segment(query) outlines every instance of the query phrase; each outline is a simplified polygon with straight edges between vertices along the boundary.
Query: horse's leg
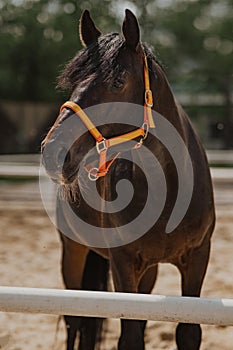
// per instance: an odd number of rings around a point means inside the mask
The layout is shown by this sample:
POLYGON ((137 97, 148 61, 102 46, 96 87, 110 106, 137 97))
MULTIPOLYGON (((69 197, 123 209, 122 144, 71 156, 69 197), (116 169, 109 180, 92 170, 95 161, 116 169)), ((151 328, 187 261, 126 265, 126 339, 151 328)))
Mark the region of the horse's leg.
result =
MULTIPOLYGON (((139 282, 138 291, 138 292, 143 294, 147 294, 151 293, 156 281, 158 269, 158 265, 157 265, 150 267, 144 274, 139 282)), ((145 329, 147 321, 140 321, 143 333, 144 334, 145 329)))
MULTIPOLYGON (((210 245, 210 240, 208 236, 200 247, 191 250, 183 260, 185 260, 177 264, 182 276, 182 296, 188 296, 199 297, 200 295, 202 285, 205 275, 209 259, 210 245)), ((181 323, 177 325, 176 334, 176 341, 178 350, 197 350, 200 348, 202 333, 201 328, 199 324, 191 324, 181 323)))
MULTIPOLYGON (((65 285, 67 289, 81 289, 83 273, 85 265, 88 249, 74 241, 65 236, 61 235, 62 245, 63 250, 62 253, 62 274, 65 285)), ((80 318, 76 316, 64 316, 65 321, 67 330, 67 350, 73 350, 76 337, 80 324, 80 318)))
MULTIPOLYGON (((114 253, 114 256, 111 256, 111 264, 113 279, 116 292, 128 292, 135 293, 138 291, 139 275, 138 271, 136 269, 137 264, 133 262, 127 254, 123 254, 119 253, 114 253)), ((144 350, 144 325, 138 320, 127 320, 121 319, 121 335, 118 344, 118 350, 144 350)))
MULTIPOLYGON (((89 251, 86 261, 83 277, 82 285, 82 289, 86 290, 105 291, 107 290, 108 276, 109 265, 107 260, 93 251, 89 251)), ((100 341, 103 319, 101 318, 82 317, 80 325, 80 333, 79 350, 94 350, 96 344, 100 341)))

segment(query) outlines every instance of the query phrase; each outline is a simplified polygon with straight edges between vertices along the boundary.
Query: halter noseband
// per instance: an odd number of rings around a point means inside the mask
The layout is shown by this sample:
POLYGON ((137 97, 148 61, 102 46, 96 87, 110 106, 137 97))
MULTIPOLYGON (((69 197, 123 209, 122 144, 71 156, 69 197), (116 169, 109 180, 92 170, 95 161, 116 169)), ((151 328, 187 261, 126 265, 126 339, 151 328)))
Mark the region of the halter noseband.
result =
POLYGON ((86 169, 88 173, 88 176, 91 181, 96 181, 99 177, 103 177, 107 174, 110 167, 118 156, 121 155, 119 151, 114 157, 107 162, 107 150, 112 147, 137 138, 141 137, 140 141, 132 148, 135 149, 140 148, 143 142, 146 138, 148 134, 150 128, 155 128, 155 126, 152 115, 153 97, 150 87, 148 64, 146 55, 144 53, 144 82, 145 90, 144 113, 144 119, 143 123, 141 127, 135 130, 119 136, 113 137, 109 139, 104 138, 97 128, 92 122, 87 115, 80 106, 72 101, 68 101, 63 104, 60 109, 60 113, 65 108, 71 109, 82 121, 85 125, 90 133, 96 141, 96 149, 99 155, 99 168, 89 168, 87 165, 86 169))

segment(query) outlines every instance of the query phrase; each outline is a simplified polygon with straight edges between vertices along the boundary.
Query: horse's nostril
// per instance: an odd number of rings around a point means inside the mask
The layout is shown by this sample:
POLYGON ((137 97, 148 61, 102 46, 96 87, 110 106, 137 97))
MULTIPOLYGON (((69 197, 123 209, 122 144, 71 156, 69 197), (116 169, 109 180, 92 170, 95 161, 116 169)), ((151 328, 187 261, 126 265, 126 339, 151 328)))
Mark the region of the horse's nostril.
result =
POLYGON ((65 158, 65 162, 70 162, 71 160, 71 155, 70 151, 68 151, 65 158))

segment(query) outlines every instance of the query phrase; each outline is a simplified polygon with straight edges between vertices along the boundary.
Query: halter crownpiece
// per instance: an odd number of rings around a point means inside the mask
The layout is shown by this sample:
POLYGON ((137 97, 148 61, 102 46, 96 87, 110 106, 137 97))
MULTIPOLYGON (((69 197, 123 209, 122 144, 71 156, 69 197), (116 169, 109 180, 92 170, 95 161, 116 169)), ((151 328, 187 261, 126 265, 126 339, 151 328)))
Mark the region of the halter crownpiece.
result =
POLYGON ((109 169, 115 160, 120 154, 119 152, 111 159, 107 162, 107 150, 110 148, 128 141, 130 141, 141 137, 140 141, 132 149, 136 149, 140 147, 147 136, 150 128, 155 128, 155 126, 152 114, 153 100, 153 96, 152 92, 150 88, 150 83, 148 65, 146 54, 144 52, 144 82, 145 90, 144 113, 144 119, 143 123, 141 127, 135 130, 119 136, 113 137, 109 139, 104 138, 103 136, 89 118, 79 105, 72 101, 68 101, 63 104, 60 109, 60 113, 66 108, 71 109, 82 121, 96 141, 96 149, 99 155, 99 167, 89 168, 87 165, 86 169, 88 173, 88 176, 91 181, 96 181, 99 177, 103 177, 107 174, 109 169))

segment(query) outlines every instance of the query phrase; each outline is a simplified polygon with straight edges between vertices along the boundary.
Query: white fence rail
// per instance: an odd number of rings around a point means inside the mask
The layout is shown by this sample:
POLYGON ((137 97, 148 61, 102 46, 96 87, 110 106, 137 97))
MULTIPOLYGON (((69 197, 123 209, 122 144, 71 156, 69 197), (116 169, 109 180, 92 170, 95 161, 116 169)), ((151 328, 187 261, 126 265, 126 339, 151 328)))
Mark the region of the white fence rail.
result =
POLYGON ((64 315, 72 315, 111 318, 141 319, 159 321, 195 323, 214 325, 222 325, 226 326, 233 325, 233 299, 223 299, 182 297, 125 293, 82 291, 47 289, 12 287, 0 287, 0 311, 9 312, 36 313, 64 315))
MULTIPOLYGON (((39 171, 40 155, 0 155, 0 176, 11 177, 39 177, 39 171)), ((219 166, 223 166, 227 165, 232 168, 212 168, 211 172, 213 179, 222 180, 228 180, 233 178, 233 151, 222 151, 207 151, 207 155, 210 166, 213 164, 218 164, 219 166)))

